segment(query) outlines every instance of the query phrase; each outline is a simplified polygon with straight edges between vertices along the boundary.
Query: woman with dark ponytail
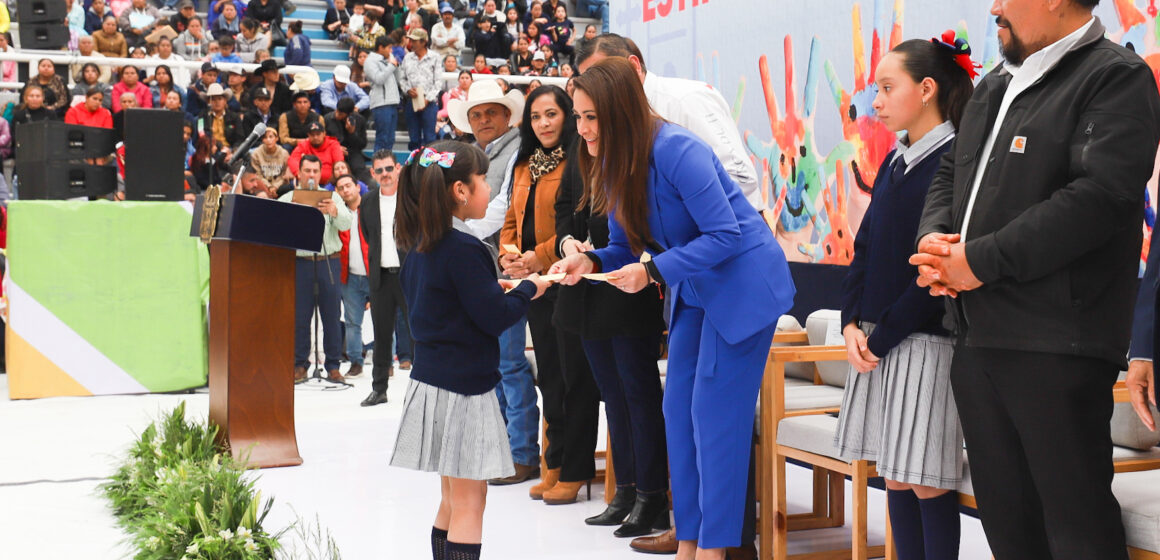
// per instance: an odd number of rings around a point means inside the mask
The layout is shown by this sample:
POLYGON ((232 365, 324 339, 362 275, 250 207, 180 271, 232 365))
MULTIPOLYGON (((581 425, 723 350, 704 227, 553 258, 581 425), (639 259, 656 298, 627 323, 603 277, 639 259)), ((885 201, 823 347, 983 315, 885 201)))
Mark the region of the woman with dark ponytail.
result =
POLYGON ((851 369, 847 381, 835 443, 845 460, 868 459, 877 461, 877 470, 886 480, 891 526, 899 560, 958 558, 960 528, 956 488, 961 480, 963 436, 949 380, 953 341, 942 325, 944 302, 916 284, 917 268, 909 264, 927 191, 944 154, 949 151, 966 104, 972 93, 976 66, 971 62, 969 45, 949 30, 938 39, 904 41, 882 58, 875 72, 878 93, 873 103, 878 119, 892 131, 903 133, 896 149, 885 157, 873 188, 873 197, 856 236, 854 257, 843 285, 842 326, 851 369))

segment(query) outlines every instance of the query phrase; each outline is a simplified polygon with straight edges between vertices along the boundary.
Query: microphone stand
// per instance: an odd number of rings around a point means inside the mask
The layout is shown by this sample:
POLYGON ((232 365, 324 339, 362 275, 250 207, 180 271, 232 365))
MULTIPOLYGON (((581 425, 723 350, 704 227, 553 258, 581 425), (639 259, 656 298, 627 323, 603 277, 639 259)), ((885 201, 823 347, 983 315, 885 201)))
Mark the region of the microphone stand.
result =
MULTIPOLYGON (((325 369, 324 356, 320 356, 321 347, 323 343, 320 320, 321 311, 320 306, 320 291, 318 281, 319 277, 317 269, 318 260, 314 259, 312 263, 312 316, 314 341, 313 346, 314 368, 309 378, 295 386, 307 389, 329 391, 350 389, 353 385, 344 381, 333 381, 324 375, 325 369)), ((327 258, 327 270, 333 284, 333 275, 327 258)))

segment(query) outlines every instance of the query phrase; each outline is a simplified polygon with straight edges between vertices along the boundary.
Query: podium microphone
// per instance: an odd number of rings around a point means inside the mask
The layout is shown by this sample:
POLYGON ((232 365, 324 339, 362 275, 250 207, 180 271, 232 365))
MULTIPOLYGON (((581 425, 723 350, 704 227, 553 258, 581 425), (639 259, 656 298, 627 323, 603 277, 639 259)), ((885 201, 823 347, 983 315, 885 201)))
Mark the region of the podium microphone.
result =
POLYGON ((235 152, 231 156, 228 163, 232 164, 241 154, 246 154, 256 141, 264 134, 267 129, 267 125, 264 123, 258 123, 248 137, 240 144, 235 152))
POLYGON ((307 190, 317 190, 317 186, 316 181, 312 178, 310 179, 309 179, 306 186, 307 190))

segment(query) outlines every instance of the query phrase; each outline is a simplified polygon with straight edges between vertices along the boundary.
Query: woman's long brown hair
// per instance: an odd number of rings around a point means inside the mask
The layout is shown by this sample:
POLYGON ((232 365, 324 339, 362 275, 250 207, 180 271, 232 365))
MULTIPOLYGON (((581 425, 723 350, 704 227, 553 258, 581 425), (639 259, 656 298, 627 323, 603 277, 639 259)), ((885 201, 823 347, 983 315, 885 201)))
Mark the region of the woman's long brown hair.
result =
POLYGON ((598 141, 598 156, 592 157, 585 148, 578 150, 581 169, 586 171, 585 192, 581 207, 590 202, 592 214, 614 213, 617 221, 625 231, 634 254, 642 252, 651 238, 647 217, 649 165, 653 142, 660 120, 652 112, 636 69, 625 58, 609 57, 591 67, 574 81, 575 89, 584 92, 592 101, 597 115, 598 141))

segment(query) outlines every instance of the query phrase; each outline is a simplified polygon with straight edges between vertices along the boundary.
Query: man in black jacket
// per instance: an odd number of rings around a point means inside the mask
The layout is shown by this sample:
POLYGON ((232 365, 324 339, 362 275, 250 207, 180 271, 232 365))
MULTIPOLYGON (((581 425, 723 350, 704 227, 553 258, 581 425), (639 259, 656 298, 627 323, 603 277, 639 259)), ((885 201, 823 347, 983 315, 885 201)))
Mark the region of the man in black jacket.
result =
POLYGON ((352 173, 360 181, 369 182, 371 178, 367 170, 365 157, 363 151, 367 145, 367 126, 366 119, 355 110, 355 101, 347 96, 338 100, 336 109, 324 117, 324 122, 326 134, 338 140, 344 152, 344 158, 350 167, 352 173))
POLYGON ((1109 422, 1113 406, 1111 388, 1125 365, 1140 249, 1145 185, 1151 174, 1160 137, 1160 99, 1152 73, 1142 58, 1104 38, 1104 26, 1091 14, 1098 0, 1002 0, 994 5, 1005 64, 983 78, 967 106, 954 148, 944 158, 927 197, 912 264, 919 265, 919 283, 948 298, 948 318, 958 337, 951 378, 968 450, 976 498, 992 551, 997 559, 1127 559, 1119 506, 1109 487, 1113 476, 1109 422))
POLYGON ((368 249, 366 265, 369 283, 370 302, 375 344, 373 356, 372 391, 362 402, 362 406, 373 406, 387 402, 387 391, 389 378, 393 373, 393 344, 396 314, 399 308, 406 308, 399 279, 399 270, 405 258, 404 254, 398 251, 393 234, 394 213, 400 167, 389 149, 384 149, 372 155, 372 170, 379 187, 364 196, 360 205, 358 225, 360 238, 366 241, 368 249))

